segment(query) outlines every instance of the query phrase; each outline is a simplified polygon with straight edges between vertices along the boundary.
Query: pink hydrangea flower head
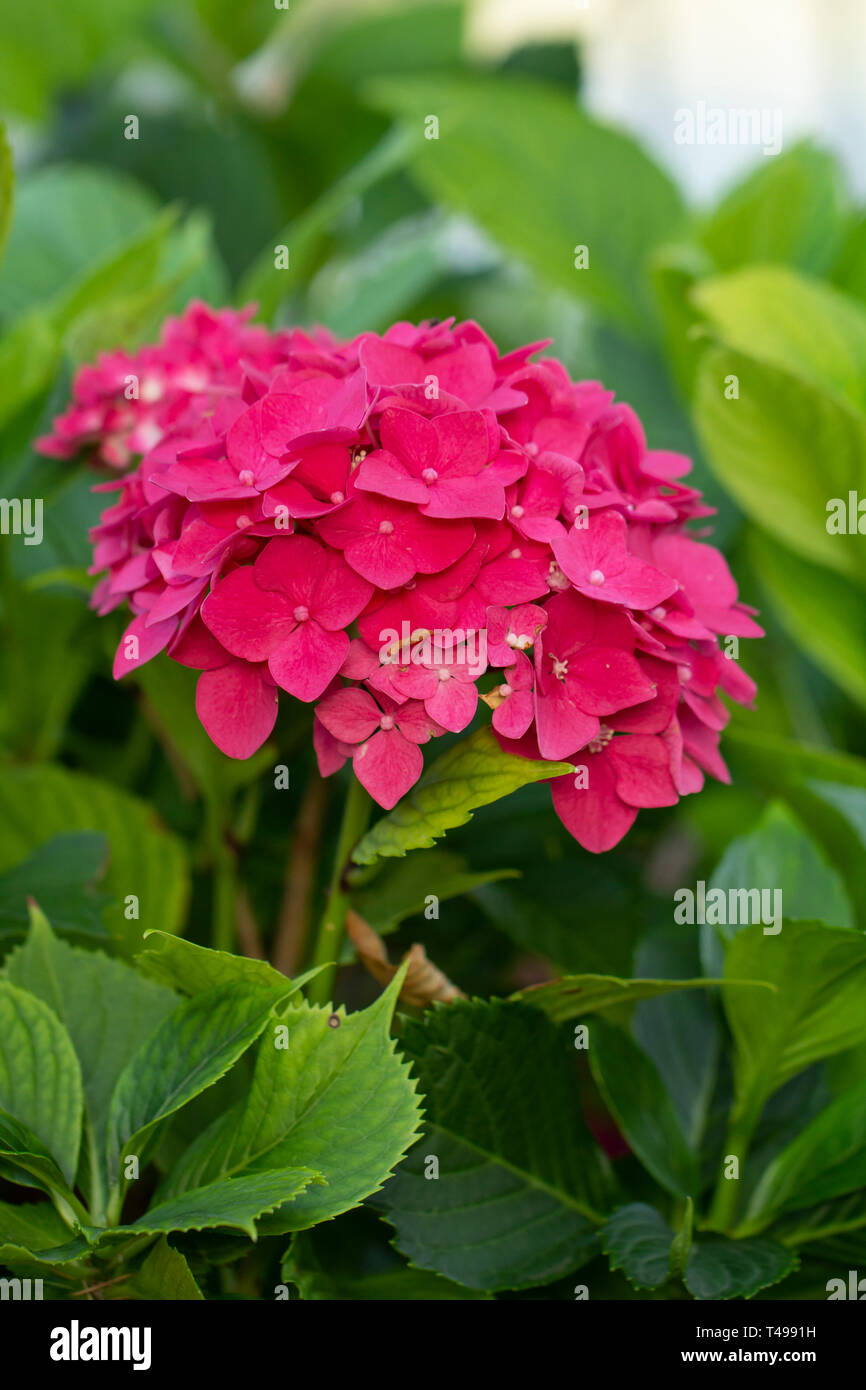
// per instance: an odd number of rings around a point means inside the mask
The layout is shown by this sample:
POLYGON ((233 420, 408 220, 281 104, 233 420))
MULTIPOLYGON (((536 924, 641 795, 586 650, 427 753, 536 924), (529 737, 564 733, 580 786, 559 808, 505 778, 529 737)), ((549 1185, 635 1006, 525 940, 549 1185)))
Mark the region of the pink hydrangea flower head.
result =
POLYGON ((390 810, 420 778, 426 742, 488 718, 502 748, 513 755, 566 762, 574 770, 550 781, 555 811, 573 836, 592 853, 612 848, 644 809, 672 805, 711 778, 729 779, 718 745, 728 718, 726 699, 751 704, 755 686, 719 640, 762 635, 721 554, 690 525, 710 512, 686 481, 690 462, 679 454, 649 449, 638 416, 596 381, 575 382, 554 358, 533 361, 544 342, 502 354, 477 323, 403 323, 341 342, 322 330, 273 332, 251 322, 252 311, 214 310, 196 303, 166 324, 158 344, 105 355, 75 377, 72 403, 39 448, 62 459, 81 452, 114 475, 95 485, 108 501, 93 538, 94 608, 103 615, 125 604, 131 613, 113 665, 118 679, 160 655, 199 671, 195 710, 212 740, 229 758, 248 758, 273 734, 281 698, 313 706, 312 739, 322 776, 348 763, 378 805, 390 810))

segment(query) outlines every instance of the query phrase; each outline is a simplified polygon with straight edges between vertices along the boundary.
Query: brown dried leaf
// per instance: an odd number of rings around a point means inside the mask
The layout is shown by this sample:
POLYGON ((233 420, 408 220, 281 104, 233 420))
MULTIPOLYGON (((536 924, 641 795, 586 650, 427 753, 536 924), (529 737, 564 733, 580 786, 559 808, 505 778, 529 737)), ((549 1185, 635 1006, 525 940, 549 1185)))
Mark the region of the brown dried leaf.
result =
MULTIPOLYGON (((399 998, 405 1003, 418 1008, 424 1008, 434 1001, 449 1002, 464 995, 427 956, 423 945, 415 943, 403 958, 409 965, 399 998)), ((399 968, 390 963, 384 941, 358 913, 349 908, 346 919, 346 929, 362 963, 372 976, 383 985, 390 983, 399 968)))

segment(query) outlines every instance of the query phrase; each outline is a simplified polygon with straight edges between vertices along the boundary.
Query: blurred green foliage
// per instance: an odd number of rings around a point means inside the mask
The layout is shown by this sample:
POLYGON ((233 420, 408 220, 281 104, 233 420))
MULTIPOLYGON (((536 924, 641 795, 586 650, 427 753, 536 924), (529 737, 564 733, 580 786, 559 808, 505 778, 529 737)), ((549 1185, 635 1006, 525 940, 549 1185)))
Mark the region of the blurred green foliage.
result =
MULTIPOLYGON (((292 828, 319 815, 322 856, 312 871, 312 902, 320 900, 336 835, 339 778, 327 807, 311 810, 309 712, 283 708, 273 744, 248 764, 227 764, 194 719, 189 672, 159 661, 116 688, 109 678, 116 623, 88 615, 87 530, 102 506, 85 468, 37 458, 30 445, 63 403, 72 369, 104 348, 145 342, 191 298, 257 304, 270 323, 324 323, 342 334, 430 316, 477 317, 504 350, 547 337, 573 374, 605 379, 644 419, 650 445, 691 453, 696 481, 719 511, 714 526, 746 601, 759 607, 768 636, 742 654, 760 689, 756 710, 736 710, 722 744, 734 777, 669 811, 645 812, 617 850, 597 859, 580 852, 552 813, 546 788, 533 785, 481 809, 440 848, 353 872, 350 890, 398 951, 415 939, 467 994, 506 996, 554 972, 689 979, 701 974, 695 931, 671 929, 675 886, 750 872, 784 891, 789 917, 820 917, 798 968, 820 972, 826 931, 866 931, 866 647, 864 538, 827 531, 827 502, 866 495, 866 219, 829 152, 805 142, 761 163, 711 209, 699 213, 635 139, 597 123, 579 107, 580 64, 569 45, 530 46, 496 66, 467 58, 459 4, 365 5, 294 0, 289 10, 209 0, 73 0, 62 12, 1 2, 0 106, 15 159, 0 145, 0 494, 44 497, 47 539, 37 548, 2 537, 2 681, 0 685, 0 947, 24 934, 23 882, 44 876, 43 846, 57 846, 57 869, 43 904, 61 933, 76 927, 61 902, 77 904, 78 937, 102 937, 128 955, 147 926, 227 945, 238 925, 267 949, 279 939, 292 828), (72 873, 69 832, 99 832, 108 860, 92 851, 72 873), (427 893, 442 894, 441 921, 424 918, 427 893), (290 789, 275 790, 274 764, 291 766, 290 789), (274 246, 290 247, 291 270, 274 270, 274 246), (128 115, 139 117, 138 139, 123 137, 128 115), (588 247, 588 268, 574 268, 577 247, 588 247)), ((630 1159, 617 1165, 619 1201, 635 1199, 606 1239, 614 1268, 654 1280, 685 1217, 677 1201, 715 1170, 730 1105, 752 1106, 755 1149, 769 1162, 819 1113, 840 1077, 863 1077, 863 1044, 853 1026, 831 1060, 822 1034, 794 1079, 774 1078, 775 1095, 751 1089, 742 1050, 726 1062, 725 1027, 740 1041, 759 999, 731 993, 727 1020, 704 990, 641 1000, 627 1030, 610 1023, 579 1088, 588 1112, 605 1101, 637 1156, 671 1199, 651 1224, 657 1263, 638 1269, 628 1250, 647 1225, 630 1159), (641 1135, 646 1113, 658 1107, 668 1138, 641 1135)), ((416 1279, 365 1227, 357 1267, 326 1270, 327 1233, 297 1241, 286 1273, 313 1298, 375 1278, 416 1279)), ((753 1234, 789 1203, 797 1155, 779 1159, 738 1217, 753 1234)), ((829 1212, 798 1221, 813 1228, 817 1287, 823 1232, 864 1230, 866 1215, 834 1210, 863 1179, 815 1190, 829 1212)), ((755 1238, 742 1253, 741 1294, 789 1275, 784 1248, 755 1238)), ((410 1166, 389 1200, 405 1254, 425 1248, 426 1236, 403 1211, 417 1177, 410 1166)), ((724 1257, 707 1242, 686 1287, 717 1290, 724 1257)), ((564 1266, 554 1240, 547 1258, 515 1251, 515 1267, 553 1282, 564 1266)), ((435 1024, 417 1025, 411 1047, 436 1090, 435 1024)), ((458 1024, 488 1066, 488 1022, 468 1014, 458 1024)), ((375 988, 360 968, 343 977, 348 1001, 366 1004, 375 988)), ((711 933, 700 943, 708 975, 724 971, 723 945, 711 933)), ((740 940, 741 974, 766 979, 765 963, 740 940)), ((453 1285, 420 1275, 414 1297, 450 1297, 453 1285)), ((511 1287, 503 1269, 477 1275, 474 1288, 511 1287)), ((456 1119, 459 1144, 473 1141, 469 1101, 456 1119)), ((606 1275, 612 1297, 631 1296, 620 1275, 606 1275)), ((502 1023, 522 1037, 524 1009, 502 1023)), ((456 1277, 451 1256, 437 1273, 456 1277)))

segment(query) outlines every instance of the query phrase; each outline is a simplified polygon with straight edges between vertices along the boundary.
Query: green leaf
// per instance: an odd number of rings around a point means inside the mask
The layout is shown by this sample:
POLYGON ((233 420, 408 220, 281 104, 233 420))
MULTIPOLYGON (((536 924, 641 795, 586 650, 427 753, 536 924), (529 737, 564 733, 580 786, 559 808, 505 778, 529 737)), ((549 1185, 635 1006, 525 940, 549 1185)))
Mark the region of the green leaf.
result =
POLYGON ((370 1008, 347 1016, 343 1010, 290 1005, 262 1040, 248 1097, 209 1127, 167 1178, 159 1194, 168 1197, 222 1177, 288 1166, 311 1169, 323 1175, 327 1186, 311 1188, 263 1226, 267 1233, 302 1229, 346 1212, 378 1190, 415 1139, 420 1103, 407 1065, 397 1053, 388 1029, 403 979, 403 971, 370 1008))
POLYGON ((111 1182, 116 1183, 123 1155, 141 1148, 154 1126, 220 1079, 264 1030, 273 1009, 273 999, 259 989, 231 983, 210 989, 180 1004, 139 1047, 118 1077, 111 1099, 108 1126, 108 1165, 111 1182))
POLYGON ((744 767, 751 767, 764 784, 786 790, 807 779, 815 779, 847 789, 866 789, 866 759, 834 749, 813 746, 774 735, 764 730, 757 732, 733 723, 725 732, 725 741, 741 754, 744 767))
POLYGON ((35 1135, 55 1159, 67 1183, 72 1186, 75 1177, 80 1140, 83 1106, 81 1071, 69 1036, 51 1007, 6 980, 0 980, 0 1106, 35 1135))
POLYGON ((32 1252, 48 1250, 65 1242, 71 1232, 50 1202, 44 1201, 36 1203, 31 1202, 16 1204, 0 1202, 0 1242, 18 1245, 32 1252))
POLYGON ((761 925, 743 928, 729 943, 726 953, 726 975, 738 978, 746 971, 775 985, 775 992, 723 989, 723 1001, 736 1046, 734 1064, 737 1095, 752 1113, 782 1084, 814 1062, 866 1041, 866 937, 846 929, 827 926, 819 922, 785 922, 778 936, 766 936, 761 925))
POLYGON ((112 785, 59 766, 0 767, 0 872, 13 866, 55 834, 81 830, 97 831, 107 836, 112 851, 103 886, 115 901, 105 915, 106 925, 119 948, 130 953, 139 945, 142 931, 154 926, 170 932, 181 928, 188 890, 188 872, 184 848, 177 838, 160 826, 150 806, 112 785), (133 896, 137 901, 138 918, 125 916, 137 906, 127 901, 133 896))
POLYGON ((13 210, 13 196, 15 177, 11 150, 7 139, 5 125, 0 122, 0 256, 1 258, 7 241, 13 210))
MULTIPOLYGON (((456 233, 454 221, 437 212, 427 212, 402 220, 389 228, 370 245, 353 254, 331 256, 312 281, 307 299, 306 314, 313 321, 323 323, 339 336, 351 337, 360 332, 383 332, 391 322, 405 316, 451 268, 456 233)), ((490 265, 491 253, 485 248, 481 253, 484 268, 490 265)), ((464 273, 473 267, 460 266, 464 273)))
POLYGON ((673 1233, 665 1220, 655 1208, 643 1203, 633 1203, 616 1210, 602 1232, 601 1241, 603 1252, 608 1255, 611 1271, 622 1270, 629 1282, 636 1288, 655 1288, 665 1283, 670 1275, 670 1255, 673 1233))
POLYGON ((836 160, 827 152, 803 142, 785 153, 760 161, 756 168, 722 200, 703 228, 701 239, 723 271, 754 262, 782 262, 813 274, 820 274, 830 266, 843 238, 847 212, 844 183, 836 160))
MULTIPOLYGON (((833 926, 850 927, 854 925, 852 908, 841 877, 826 861, 822 853, 784 803, 775 801, 770 803, 753 830, 731 842, 714 872, 707 891, 718 890, 728 895, 732 892, 747 892, 752 889, 780 892, 781 903, 785 917, 792 920, 822 920, 833 926)), ((723 940, 730 940, 743 927, 734 921, 703 926, 707 938, 716 934, 723 940)), ((719 944, 713 949, 711 943, 704 954, 705 968, 716 970, 723 969, 723 952, 719 944)), ((739 898, 737 915, 741 917, 752 915, 739 898)), ((762 916, 763 925, 769 925, 769 914, 763 914, 763 906, 755 916, 762 916)))
POLYGON ((29 1127, 4 1110, 0 1108, 0 1175, 15 1183, 62 1194, 65 1199, 70 1196, 70 1188, 53 1155, 48 1148, 29 1127))
POLYGON ((131 1281, 123 1282, 117 1295, 123 1299, 170 1301, 203 1301, 203 1296, 184 1256, 169 1244, 164 1235, 148 1254, 131 1281))
POLYGON ((257 1238, 255 1221, 264 1214, 292 1201, 311 1184, 319 1181, 319 1175, 305 1168, 280 1168, 213 1182, 152 1206, 147 1213, 131 1224, 113 1228, 106 1234, 109 1241, 118 1236, 144 1235, 225 1227, 239 1230, 253 1240, 257 1238))
POLYGON ((427 113, 435 112, 440 120, 439 138, 423 140, 410 168, 422 187, 436 200, 471 215, 501 246, 525 260, 544 280, 594 302, 634 332, 645 337, 652 313, 644 262, 655 244, 676 238, 685 226, 685 213, 674 185, 632 139, 592 121, 568 96, 544 84, 501 76, 376 81, 372 86, 374 101, 403 118, 409 130, 424 132, 427 113), (620 191, 626 186, 641 217, 623 216, 620 191), (576 245, 589 248, 589 268, 575 269, 576 245))
POLYGON ((777 1156, 762 1175, 751 1197, 741 1230, 747 1234, 760 1229, 782 1212, 813 1206, 866 1187, 866 1082, 862 1082, 826 1108, 802 1133, 777 1156))
POLYGON ((248 760, 226 758, 206 734, 195 712, 195 689, 199 674, 172 661, 155 661, 141 667, 129 678, 144 691, 145 710, 160 739, 188 770, 201 792, 226 801, 237 787, 245 785, 262 775, 266 767, 273 767, 274 759, 272 746, 265 746, 248 760))
POLYGON ((739 1241, 712 1238, 698 1241, 693 1248, 685 1278, 686 1287, 699 1300, 728 1299, 736 1297, 750 1298, 760 1290, 779 1282, 798 1267, 799 1262, 795 1253, 772 1240, 756 1239, 739 1241))
POLYGON ((744 512, 764 530, 797 553, 844 575, 861 578, 866 570, 858 535, 830 534, 827 529, 829 499, 847 499, 849 489, 862 490, 866 472, 866 417, 846 402, 785 371, 728 348, 710 348, 702 357, 698 371, 695 402, 696 426, 712 467, 744 512), (726 399, 726 378, 737 377, 739 398, 726 399))
POLYGON ((352 857, 356 864, 371 864, 378 856, 401 857, 412 849, 431 846, 450 829, 467 823, 477 808, 499 799, 527 784, 571 772, 571 764, 522 758, 502 751, 489 726, 484 726, 460 741, 428 766, 419 781, 391 812, 376 823, 355 848, 352 857))
POLYGON ((66 1028, 80 1063, 83 1084, 86 1145, 82 1181, 91 1201, 91 1211, 101 1211, 107 1195, 107 1173, 105 1153, 109 1104, 119 1075, 142 1042, 178 1005, 178 997, 163 987, 141 977, 134 969, 99 952, 77 949, 58 939, 40 913, 35 916, 26 942, 9 956, 5 970, 10 981, 48 1004, 66 1028))
POLYGON ((31 917, 27 899, 38 896, 41 907, 59 929, 106 940, 107 935, 102 920, 102 908, 106 898, 94 891, 93 882, 104 873, 109 845, 105 837, 95 832, 79 832, 53 837, 20 864, 0 875, 0 935, 11 933, 22 936, 31 917))
MULTIPOLYGON (((595 1013, 682 990, 703 989, 725 983, 722 979, 699 978, 686 980, 621 979, 617 977, 587 974, 566 976, 559 980, 530 987, 517 993, 514 997, 543 1010, 557 1024, 588 1013, 595 1013)), ((744 985, 752 984, 743 980, 744 985)))
POLYGON ((707 318, 715 334, 729 347, 796 376, 810 385, 838 396, 862 411, 866 406, 866 309, 828 285, 807 278, 781 266, 749 266, 733 274, 701 281, 692 291, 691 300, 707 318))
POLYGON ((234 983, 263 990, 277 1002, 295 993, 319 971, 312 970, 292 980, 264 961, 210 949, 163 932, 149 931, 146 935, 144 951, 136 959, 140 968, 148 977, 192 996, 222 985, 234 983))
POLYGON ((327 1249, 320 1254, 315 1236, 328 1227, 318 1227, 315 1232, 305 1232, 296 1236, 282 1263, 281 1276, 284 1282, 296 1284, 304 1301, 423 1301, 486 1300, 493 1296, 483 1291, 470 1290, 435 1273, 400 1263, 382 1270, 346 1269, 340 1268, 334 1257, 340 1254, 327 1249))
POLYGON ((680 1279, 684 1279, 688 1262, 692 1249, 694 1233, 694 1201, 690 1196, 686 1201, 681 1223, 670 1248, 670 1270, 671 1276, 680 1279))
POLYGON ((581 1265, 597 1252, 598 1207, 605 1204, 608 1179, 605 1162, 582 1124, 570 1040, 539 1013, 518 1003, 463 1001, 429 1010, 421 1023, 406 1023, 402 1047, 416 1068, 425 1098, 425 1134, 384 1192, 383 1206, 396 1232, 395 1245, 414 1265, 435 1271, 471 1288, 493 1290, 545 1284, 581 1265))
MULTIPOLYGON (((96 662, 96 644, 92 618, 80 596, 64 593, 32 592, 19 585, 9 589, 4 600, 2 670, 4 693, 1 716, 4 742, 21 760, 38 761, 55 757, 73 705, 96 662), (43 638, 47 630, 54 635, 49 644, 43 638)), ((57 497, 47 501, 45 521, 51 516, 57 497)))
POLYGON ((66 291, 69 285, 120 250, 123 245, 140 235, 142 226, 151 221, 157 209, 152 195, 125 174, 106 169, 54 164, 19 177, 14 216, 0 275, 0 315, 11 318, 66 291))
POLYGON ((505 879, 520 877, 517 871, 504 869, 474 872, 464 858, 444 849, 434 849, 423 856, 412 856, 400 861, 383 863, 373 879, 365 879, 362 886, 351 891, 351 902, 356 911, 380 934, 392 932, 407 918, 423 913, 430 893, 434 893, 440 902, 474 892, 479 887, 505 879))
POLYGON ((295 286, 307 279, 321 248, 323 238, 346 208, 374 184, 403 166, 411 151, 421 142, 422 134, 396 129, 391 131, 357 164, 329 187, 319 200, 275 236, 243 278, 237 292, 237 303, 257 302, 261 318, 270 319, 281 302, 295 286), (276 268, 275 249, 285 245, 289 251, 289 266, 283 269, 276 268))
POLYGON ((4 424, 23 406, 48 387, 58 365, 61 353, 60 337, 49 313, 44 310, 35 310, 20 317, 0 334, 0 423, 4 424))
POLYGON ((661 1185, 677 1196, 696 1194, 699 1188, 696 1160, 688 1146, 671 1102, 655 1066, 627 1032, 600 1018, 590 1025, 588 1056, 594 1077, 606 1103, 631 1148, 644 1166, 661 1185))
MULTIPOLYGON (((672 1102, 683 1133, 690 1147, 697 1152, 705 1131, 721 1055, 721 1033, 714 1001, 706 992, 684 990, 637 1003, 631 1023, 632 1035, 656 1067, 672 1102)), ((641 974, 688 978, 699 968, 697 944, 692 929, 686 926, 669 928, 651 934, 641 942, 635 957, 635 969, 641 974)))
POLYGON ((42 1250, 33 1250, 11 1242, 0 1245, 0 1266, 7 1266, 20 1276, 41 1278, 47 1282, 55 1275, 59 1286, 68 1289, 68 1281, 77 1277, 82 1271, 71 1270, 63 1267, 80 1262, 89 1254, 90 1248, 86 1240, 79 1237, 55 1248, 42 1250))
POLYGON ((756 528, 750 528, 748 535, 748 552, 753 566, 769 596, 770 604, 788 635, 811 660, 861 706, 866 706, 866 638, 862 631, 863 594, 850 581, 801 557, 756 528))

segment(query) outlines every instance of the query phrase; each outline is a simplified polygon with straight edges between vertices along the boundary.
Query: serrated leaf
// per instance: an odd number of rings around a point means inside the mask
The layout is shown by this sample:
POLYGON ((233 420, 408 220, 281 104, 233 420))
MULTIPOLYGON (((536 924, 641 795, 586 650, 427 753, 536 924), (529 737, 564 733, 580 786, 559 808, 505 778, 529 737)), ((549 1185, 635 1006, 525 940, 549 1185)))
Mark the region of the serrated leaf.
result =
POLYGON ((119 1236, 151 1235, 176 1231, 202 1230, 225 1227, 239 1230, 255 1241, 257 1235, 255 1221, 265 1214, 294 1199, 311 1184, 320 1180, 320 1175, 308 1169, 281 1168, 221 1180, 190 1190, 153 1206, 135 1222, 111 1229, 103 1239, 110 1241, 119 1236))
POLYGON ((248 1098, 215 1122, 188 1151, 159 1192, 168 1197, 223 1176, 261 1171, 278 1166, 297 1166, 322 1172, 327 1186, 311 1188, 262 1226, 265 1233, 300 1230, 349 1210, 379 1189, 414 1141, 420 1107, 415 1085, 390 1036, 390 1022, 405 972, 402 968, 391 985, 370 1008, 350 1015, 327 1008, 291 1005, 281 1014, 274 1033, 263 1036, 248 1098))
POLYGON ((56 834, 77 831, 95 831, 106 835, 110 845, 110 860, 103 885, 114 901, 104 916, 112 937, 122 951, 137 950, 143 931, 152 926, 171 932, 182 925, 188 891, 188 869, 185 851, 179 839, 159 825, 151 808, 144 802, 110 784, 58 766, 34 765, 0 768, 0 872, 16 864, 56 834), (126 917, 126 899, 133 895, 138 901, 138 917, 126 917))
MULTIPOLYGON (((148 1254, 132 1279, 119 1286, 117 1297, 124 1300, 169 1301, 202 1301, 204 1297, 183 1254, 169 1244, 164 1235, 148 1254)), ((111 1298, 111 1289, 104 1291, 111 1298)))
POLYGON ((710 1238, 696 1243, 689 1261, 685 1277, 686 1286, 697 1300, 723 1300, 736 1297, 749 1298, 762 1289, 778 1283, 798 1267, 799 1262, 795 1253, 775 1241, 759 1239, 737 1241, 720 1238, 710 1238))
POLYGON ((635 1288, 656 1288, 666 1282, 670 1274, 670 1251, 674 1235, 666 1221, 655 1208, 643 1203, 633 1203, 616 1210, 602 1231, 601 1240, 602 1251, 608 1256, 611 1271, 621 1270, 635 1288))
POLYGON ((55 1248, 35 1250, 11 1242, 0 1244, 0 1266, 6 1266, 22 1276, 48 1279, 53 1274, 59 1276, 59 1280, 68 1280, 75 1277, 78 1271, 67 1269, 63 1266, 73 1265, 86 1258, 90 1251, 88 1243, 82 1238, 77 1238, 55 1248))
POLYGON ((356 864, 371 864, 378 856, 401 857, 413 849, 431 846, 448 831, 471 820, 473 811, 531 783, 572 772, 571 764, 527 759, 503 752, 489 727, 484 726, 460 741, 429 765, 419 781, 391 812, 379 820, 366 834, 351 855, 356 864))
POLYGON ((0 980, 0 1107, 32 1132, 54 1158, 69 1186, 74 1183, 80 1141, 83 1106, 81 1071, 69 1035, 51 1008, 41 1000, 5 980, 0 980))
POLYGON ((178 996, 142 977, 128 965, 98 953, 72 947, 55 936, 44 917, 36 914, 25 944, 11 953, 5 968, 9 980, 49 1004, 66 1028, 80 1063, 83 1084, 86 1138, 82 1179, 93 1209, 101 1212, 107 1193, 107 1173, 105 1153, 109 1104, 117 1079, 142 1042, 178 1005, 178 996))
POLYGON ((602 1018, 597 1018, 589 1026, 588 1056, 594 1077, 617 1124, 637 1157, 662 1186, 675 1195, 683 1197, 698 1193, 699 1183, 695 1156, 688 1146, 670 1099, 655 1066, 627 1032, 602 1018))
POLYGON ((234 983, 263 990, 277 1000, 292 996, 319 972, 316 967, 291 980, 264 961, 203 947, 179 937, 158 931, 149 931, 146 935, 144 951, 136 958, 141 971, 150 978, 192 996, 221 985, 234 983))
POLYGON ((608 1179, 605 1162, 583 1126, 569 1039, 538 1012, 518 1003, 463 1001, 429 1010, 422 1022, 405 1024, 402 1047, 415 1066, 425 1098, 425 1134, 384 1192, 382 1206, 396 1232, 395 1245, 414 1265, 437 1272, 471 1288, 494 1290, 544 1284, 578 1267, 597 1252, 598 1209, 606 1203, 608 1179))
POLYGON ((140 1148, 158 1123, 222 1077, 262 1032, 272 1011, 273 1000, 259 989, 230 984, 210 989, 180 1004, 136 1051, 118 1078, 110 1102, 107 1149, 109 1179, 116 1183, 123 1154, 140 1148))
POLYGON ((862 1082, 832 1103, 777 1155, 762 1175, 752 1195, 740 1230, 745 1234, 761 1229, 783 1212, 820 1204, 866 1187, 866 1082, 862 1082))

